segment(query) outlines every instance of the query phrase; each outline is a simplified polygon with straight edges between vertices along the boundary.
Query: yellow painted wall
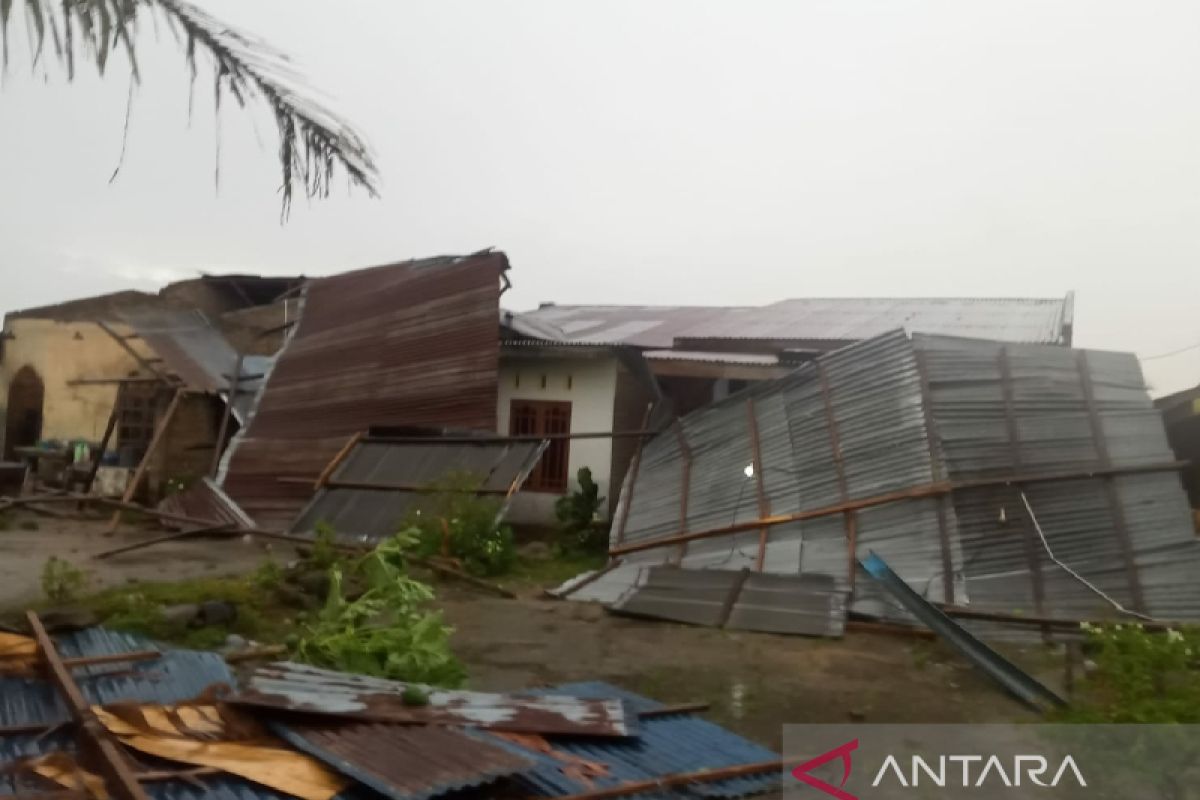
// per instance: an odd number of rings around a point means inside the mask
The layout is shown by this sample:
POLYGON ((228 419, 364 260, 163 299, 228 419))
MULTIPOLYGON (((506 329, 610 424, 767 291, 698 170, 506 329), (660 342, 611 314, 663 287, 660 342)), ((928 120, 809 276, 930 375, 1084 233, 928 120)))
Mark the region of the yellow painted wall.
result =
MULTIPOLYGON (((43 380, 44 390, 42 439, 83 438, 96 441, 102 436, 116 396, 116 385, 67 386, 69 380, 125 377, 136 372, 139 364, 108 335, 93 322, 62 322, 46 319, 15 319, 7 322, 4 330, 12 335, 3 342, 3 358, 0 362, 0 407, 7 404, 9 383, 18 370, 27 365, 32 367, 43 380)), ((114 326, 120 333, 128 333, 120 326, 114 326)))

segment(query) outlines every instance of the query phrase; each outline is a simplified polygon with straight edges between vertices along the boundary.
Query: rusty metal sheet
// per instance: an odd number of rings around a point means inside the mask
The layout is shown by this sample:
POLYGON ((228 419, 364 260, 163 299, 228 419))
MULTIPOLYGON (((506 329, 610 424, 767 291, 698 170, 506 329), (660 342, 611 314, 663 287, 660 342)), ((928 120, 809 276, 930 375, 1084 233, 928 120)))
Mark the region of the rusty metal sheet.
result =
POLYGON ((211 520, 214 524, 227 523, 240 528, 253 527, 253 523, 243 510, 236 505, 212 479, 206 477, 181 491, 167 495, 157 506, 160 511, 199 520, 211 520))
POLYGON ((407 684, 372 677, 337 672, 284 661, 260 668, 252 676, 245 690, 227 699, 231 703, 363 720, 469 726, 510 732, 623 737, 633 735, 633 720, 627 717, 622 702, 610 699, 592 700, 566 696, 537 696, 530 694, 504 694, 430 689, 426 706, 405 705, 402 696, 407 684))
POLYGON ((295 748, 321 761, 326 765, 393 800, 421 800, 444 793, 478 786, 531 769, 535 765, 532 759, 463 731, 453 728, 319 720, 301 722, 270 722, 271 730, 295 748))
POLYGON ((456 472, 477 476, 481 490, 499 501, 497 517, 502 518, 506 512, 510 496, 525 482, 547 445, 547 441, 482 441, 478 443, 442 442, 432 437, 428 443, 396 442, 375 439, 358 442, 291 526, 290 533, 312 534, 319 523, 325 523, 346 540, 373 542, 394 535, 409 514, 424 507, 433 494, 420 490, 456 472), (377 486, 406 487, 386 490, 357 488, 368 484, 377 486))
POLYGON ((277 481, 277 477, 316 478, 351 435, 375 425, 420 425, 495 430, 499 349, 498 327, 500 279, 509 264, 502 252, 487 252, 463 257, 440 257, 364 269, 315 280, 305 289, 297 326, 278 356, 247 427, 233 440, 220 476, 225 490, 260 524, 293 520, 314 488, 277 481))

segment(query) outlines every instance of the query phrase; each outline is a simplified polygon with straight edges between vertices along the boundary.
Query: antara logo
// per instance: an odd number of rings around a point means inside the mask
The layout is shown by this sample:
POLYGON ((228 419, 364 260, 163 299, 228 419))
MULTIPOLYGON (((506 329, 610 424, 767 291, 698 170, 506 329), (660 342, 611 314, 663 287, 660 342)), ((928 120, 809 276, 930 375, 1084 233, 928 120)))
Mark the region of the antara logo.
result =
POLYGON ((856 796, 843 790, 850 776, 852 768, 852 753, 859 748, 859 740, 855 739, 794 768, 791 774, 798 780, 838 800, 859 800, 856 796), (824 781, 809 774, 812 770, 839 758, 843 761, 843 775, 840 785, 836 787, 824 781))
MULTIPOLYGON (((1065 779, 1083 787, 1088 785, 1073 757, 1068 754, 1052 772, 1049 759, 1039 755, 1018 755, 1013 758, 1009 769, 999 756, 965 755, 950 755, 928 760, 920 756, 911 756, 908 771, 904 770, 896 756, 888 754, 874 778, 870 787, 877 788, 884 785, 914 788, 922 786, 976 788, 996 784, 1016 788, 1032 785, 1049 788, 1056 787, 1065 779), (1048 782, 1042 778, 1050 775, 1048 782)), ((844 790, 852 771, 852 753, 860 748, 859 740, 855 739, 793 768, 791 774, 795 779, 837 800, 860 800, 857 796, 844 790), (837 787, 812 775, 811 771, 839 759, 842 765, 842 779, 837 787)))
POLYGON ((1073 757, 1069 755, 1064 758, 1048 783, 1040 779, 1050 771, 1050 762, 1042 755, 1018 755, 1013 757, 1010 771, 1006 771, 1005 764, 998 756, 966 755, 940 756, 936 761, 936 768, 920 756, 911 756, 910 771, 906 775, 895 756, 889 754, 872 782, 872 787, 879 787, 890 774, 901 787, 919 787, 923 776, 927 784, 939 787, 960 786, 964 788, 981 787, 991 781, 997 781, 1007 787, 1021 787, 1023 774, 1030 784, 1042 787, 1056 787, 1069 773, 1081 788, 1088 786, 1073 757), (973 781, 972 766, 983 764, 973 781), (962 783, 956 783, 960 775, 962 783))

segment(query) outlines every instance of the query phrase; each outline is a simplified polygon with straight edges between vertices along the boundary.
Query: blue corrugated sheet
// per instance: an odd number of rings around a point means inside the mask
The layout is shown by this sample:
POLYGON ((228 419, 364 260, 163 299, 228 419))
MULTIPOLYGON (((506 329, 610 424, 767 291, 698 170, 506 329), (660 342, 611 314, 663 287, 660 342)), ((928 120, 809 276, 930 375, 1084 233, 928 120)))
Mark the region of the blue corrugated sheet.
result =
MULTIPOLYGON (((168 650, 157 660, 76 668, 71 672, 87 701, 100 705, 123 701, 169 704, 192 699, 211 687, 233 687, 235 678, 221 655, 215 653, 183 650, 168 650)), ((70 719, 67 709, 49 682, 33 678, 0 677, 0 726, 62 722, 70 719)), ((204 790, 181 780, 145 783, 144 790, 155 800, 295 800, 287 796, 232 775, 204 777, 204 790)), ((144 638, 98 628, 54 636, 59 651, 65 658, 88 657, 154 649, 154 644, 144 638)), ((60 729, 47 735, 37 732, 0 735, 0 765, 21 758, 77 749, 69 729, 60 729)), ((364 800, 375 795, 356 788, 342 793, 334 800, 364 800)), ((0 796, 15 793, 11 776, 0 776, 0 796)))
MULTIPOLYGON (((628 782, 643 781, 674 774, 778 760, 779 755, 713 723, 693 715, 680 714, 643 719, 636 739, 615 739, 554 737, 549 741, 554 750, 607 765, 609 775, 595 778, 592 787, 563 773, 564 762, 548 754, 521 747, 489 734, 483 734, 536 761, 536 767, 516 780, 536 796, 557 796, 613 787, 628 782)), ((641 794, 638 798, 678 798, 698 795, 715 798, 736 798, 778 789, 780 772, 768 772, 759 775, 641 794)), ((631 715, 663 707, 661 703, 603 682, 582 682, 561 685, 535 692, 541 694, 570 695, 583 698, 611 698, 623 700, 631 715)))

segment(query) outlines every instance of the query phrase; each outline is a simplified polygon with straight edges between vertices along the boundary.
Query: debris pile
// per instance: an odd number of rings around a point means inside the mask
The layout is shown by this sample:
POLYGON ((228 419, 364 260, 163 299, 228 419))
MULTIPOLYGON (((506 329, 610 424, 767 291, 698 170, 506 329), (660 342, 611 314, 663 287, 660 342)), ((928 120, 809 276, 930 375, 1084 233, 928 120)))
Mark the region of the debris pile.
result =
POLYGON ((200 793, 207 797, 320 800, 366 800, 379 794, 398 800, 430 798, 454 792, 456 797, 620 797, 654 790, 657 796, 742 797, 776 788, 782 764, 778 755, 691 714, 696 709, 667 707, 603 683, 574 684, 515 694, 445 691, 286 663, 259 668, 242 688, 218 654, 180 650, 149 651, 145 640, 96 628, 50 637, 31 613, 32 636, 0 634, 0 793, 26 797, 139 800, 177 798, 200 793))

